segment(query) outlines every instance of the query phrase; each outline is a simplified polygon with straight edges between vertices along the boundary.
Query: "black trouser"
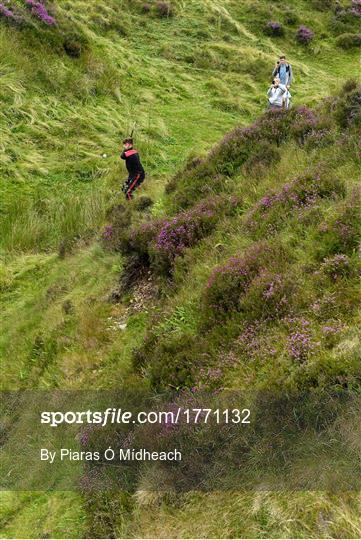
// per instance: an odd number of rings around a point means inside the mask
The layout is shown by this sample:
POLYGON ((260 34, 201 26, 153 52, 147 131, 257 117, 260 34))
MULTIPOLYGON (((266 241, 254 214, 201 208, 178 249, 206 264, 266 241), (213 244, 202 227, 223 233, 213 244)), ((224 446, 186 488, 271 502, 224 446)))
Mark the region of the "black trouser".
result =
POLYGON ((131 199, 134 191, 144 180, 145 179, 145 175, 144 171, 142 172, 136 173, 135 175, 129 176, 127 180, 124 183, 122 190, 125 194, 126 199, 131 199))

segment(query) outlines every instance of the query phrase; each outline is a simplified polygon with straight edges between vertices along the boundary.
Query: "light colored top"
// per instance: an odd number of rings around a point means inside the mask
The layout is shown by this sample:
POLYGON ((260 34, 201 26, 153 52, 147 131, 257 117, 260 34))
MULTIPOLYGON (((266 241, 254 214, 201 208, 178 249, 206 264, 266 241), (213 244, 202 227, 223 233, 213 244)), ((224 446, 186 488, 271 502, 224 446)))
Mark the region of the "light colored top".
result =
POLYGON ((285 85, 281 84, 278 85, 280 86, 276 87, 271 86, 268 91, 267 93, 269 100, 269 104, 277 106, 282 107, 283 103, 283 99, 286 93, 287 93, 287 89, 285 85))

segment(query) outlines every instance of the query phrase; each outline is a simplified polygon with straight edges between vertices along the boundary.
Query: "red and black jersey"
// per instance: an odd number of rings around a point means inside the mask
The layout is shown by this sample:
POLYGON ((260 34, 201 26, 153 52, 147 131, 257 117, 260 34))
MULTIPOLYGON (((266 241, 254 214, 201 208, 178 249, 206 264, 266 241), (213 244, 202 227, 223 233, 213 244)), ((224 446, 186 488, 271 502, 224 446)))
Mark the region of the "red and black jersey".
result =
POLYGON ((130 178, 140 173, 144 173, 144 169, 141 163, 138 151, 135 149, 131 149, 125 150, 121 153, 121 159, 126 160, 126 165, 130 178))

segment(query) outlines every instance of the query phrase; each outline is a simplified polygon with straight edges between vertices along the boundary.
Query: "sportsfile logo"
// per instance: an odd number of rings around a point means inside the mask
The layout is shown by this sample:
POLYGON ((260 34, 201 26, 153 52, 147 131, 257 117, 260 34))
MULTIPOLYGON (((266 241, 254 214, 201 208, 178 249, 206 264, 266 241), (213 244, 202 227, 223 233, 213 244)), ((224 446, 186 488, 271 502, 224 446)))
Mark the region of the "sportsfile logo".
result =
POLYGON ((174 417, 174 413, 169 411, 159 412, 140 412, 135 415, 131 412, 115 408, 108 408, 103 411, 69 411, 65 412, 57 411, 43 411, 41 414, 41 424, 50 424, 51 427, 56 427, 62 424, 97 424, 104 427, 108 424, 153 423, 158 423, 167 422, 176 423, 177 419, 174 417))

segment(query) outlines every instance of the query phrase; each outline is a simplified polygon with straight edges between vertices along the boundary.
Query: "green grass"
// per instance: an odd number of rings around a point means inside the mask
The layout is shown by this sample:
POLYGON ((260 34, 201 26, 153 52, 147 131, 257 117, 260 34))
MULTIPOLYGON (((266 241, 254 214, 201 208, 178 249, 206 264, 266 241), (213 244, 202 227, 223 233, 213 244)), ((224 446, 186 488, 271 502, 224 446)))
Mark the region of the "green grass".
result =
POLYGON ((119 318, 122 314, 122 309, 109 305, 106 300, 112 288, 116 286, 117 277, 122 266, 120 257, 105 253, 96 243, 89 247, 77 248, 76 253, 60 261, 56 254, 25 255, 12 259, 5 259, 2 268, 2 300, 7 309, 2 314, 2 338, 0 344, 4 366, 2 384, 3 388, 14 389, 19 387, 64 388, 79 388, 94 384, 100 387, 114 386, 128 369, 126 358, 134 344, 139 340, 136 317, 126 336, 112 329, 110 317, 119 318), (71 306, 70 314, 63 310, 67 303, 71 306), (27 316, 18 316, 26 311, 27 316))
MULTIPOLYGON (((359 162, 348 148, 329 146, 319 152, 290 142, 281 149, 281 160, 258 177, 240 170, 231 180, 231 192, 243 198, 242 215, 221 222, 215 232, 177 262, 173 288, 161 286, 162 297, 145 301, 146 310, 129 312, 131 296, 116 304, 108 303, 109 293, 117 287, 124 260, 119 254, 105 251, 99 239, 108 209, 123 198, 119 188, 126 172, 118 157, 121 139, 137 121, 136 138, 148 176, 142 192, 154 198, 153 216, 162 216, 171 205, 163 190, 165 184, 183 165, 189 155, 204 155, 234 124, 249 125, 265 108, 270 72, 278 55, 286 52, 294 68, 293 103, 315 105, 340 88, 344 81, 357 72, 360 60, 356 50, 344 51, 336 45, 331 10, 317 11, 306 1, 270 4, 260 0, 253 2, 197 0, 175 1, 175 17, 167 19, 141 14, 141 2, 60 0, 56 3, 61 32, 74 32, 89 44, 79 59, 70 58, 59 49, 60 35, 31 30, 15 30, 0 21, 0 190, 1 264, 0 269, 2 388, 115 388, 132 383, 149 385, 149 380, 134 373, 131 363, 134 349, 142 347, 144 336, 153 330, 159 342, 202 337, 199 332, 202 290, 213 268, 246 249, 255 239, 244 234, 240 218, 261 196, 322 161, 345 181, 348 193, 359 180, 359 162), (285 24, 286 6, 317 33, 315 40, 307 49, 294 42, 296 26, 285 24), (287 29, 282 40, 266 37, 261 29, 268 19, 281 20, 287 29), (116 327, 114 321, 127 321, 125 332, 116 327)), ((360 500, 358 494, 330 494, 318 492, 278 494, 269 492, 190 494, 170 502, 146 488, 151 479, 145 477, 118 515, 113 509, 89 508, 87 497, 73 493, 3 493, 1 503, 1 537, 90 537, 100 523, 112 523, 103 533, 131 537, 360 537, 360 500)), ((339 287, 321 288, 332 321, 340 319, 346 326, 339 342, 317 353, 305 371, 294 367, 285 354, 285 328, 276 327, 265 337, 279 345, 275 361, 265 363, 263 353, 251 361, 242 361, 225 373, 223 383, 232 388, 263 388, 276 383, 295 388, 315 379, 327 387, 329 380, 324 374, 353 374, 359 360, 358 317, 355 310, 357 287, 352 280, 339 287), (339 298, 334 307, 326 299, 339 298)), ((316 296, 315 287, 303 273, 318 246, 314 238, 317 216, 309 227, 290 218, 277 238, 294 250, 293 276, 303 276, 306 296, 316 296)), ((217 333, 210 335, 209 354, 218 363, 225 349, 232 349, 231 337, 220 344, 217 333)), ((336 203, 325 200, 320 209, 322 219, 331 219, 337 211, 336 203)), ((313 322, 316 335, 322 323, 313 322)))
POLYGON ((86 515, 82 507, 82 501, 80 496, 74 493, 66 492, 59 492, 51 494, 26 492, 27 493, 1 492, 1 505, 2 511, 1 516, 2 538, 9 538, 21 537, 36 538, 50 536, 54 538, 65 538, 71 529, 72 538, 83 538, 86 527, 86 515))
MULTIPOLYGON (((21 251, 57 247, 60 238, 69 238, 94 230, 103 222, 106 205, 117 196, 124 173, 118 158, 121 138, 128 133, 134 121, 138 124, 137 139, 149 176, 149 189, 158 195, 163 174, 172 174, 190 152, 202 153, 236 122, 245 123, 263 110, 269 75, 277 55, 286 49, 295 71, 294 103, 314 102, 330 93, 350 74, 350 66, 357 65, 357 53, 335 48, 333 39, 327 29, 331 16, 326 12, 314 12, 306 18, 301 2, 293 7, 316 31, 318 39, 307 49, 294 44, 294 30, 291 26, 282 42, 265 37, 251 21, 264 18, 262 3, 253 9, 247 4, 241 7, 234 1, 224 6, 216 2, 177 2, 176 18, 161 20, 140 14, 137 5, 133 8, 126 2, 111 2, 100 8, 97 3, 72 2, 69 10, 66 2, 57 2, 62 31, 73 29, 85 36, 90 45, 81 59, 72 59, 60 53, 53 43, 40 43, 38 37, 4 27, 0 27, 0 44, 2 49, 0 95, 3 102, 1 125, 2 152, 0 160, 1 173, 3 249, 21 251), (105 29, 117 24, 123 28, 125 36, 105 29), (104 152, 110 156, 105 160, 100 157, 104 152)), ((274 9, 273 16, 284 17, 280 6, 274 9)))

